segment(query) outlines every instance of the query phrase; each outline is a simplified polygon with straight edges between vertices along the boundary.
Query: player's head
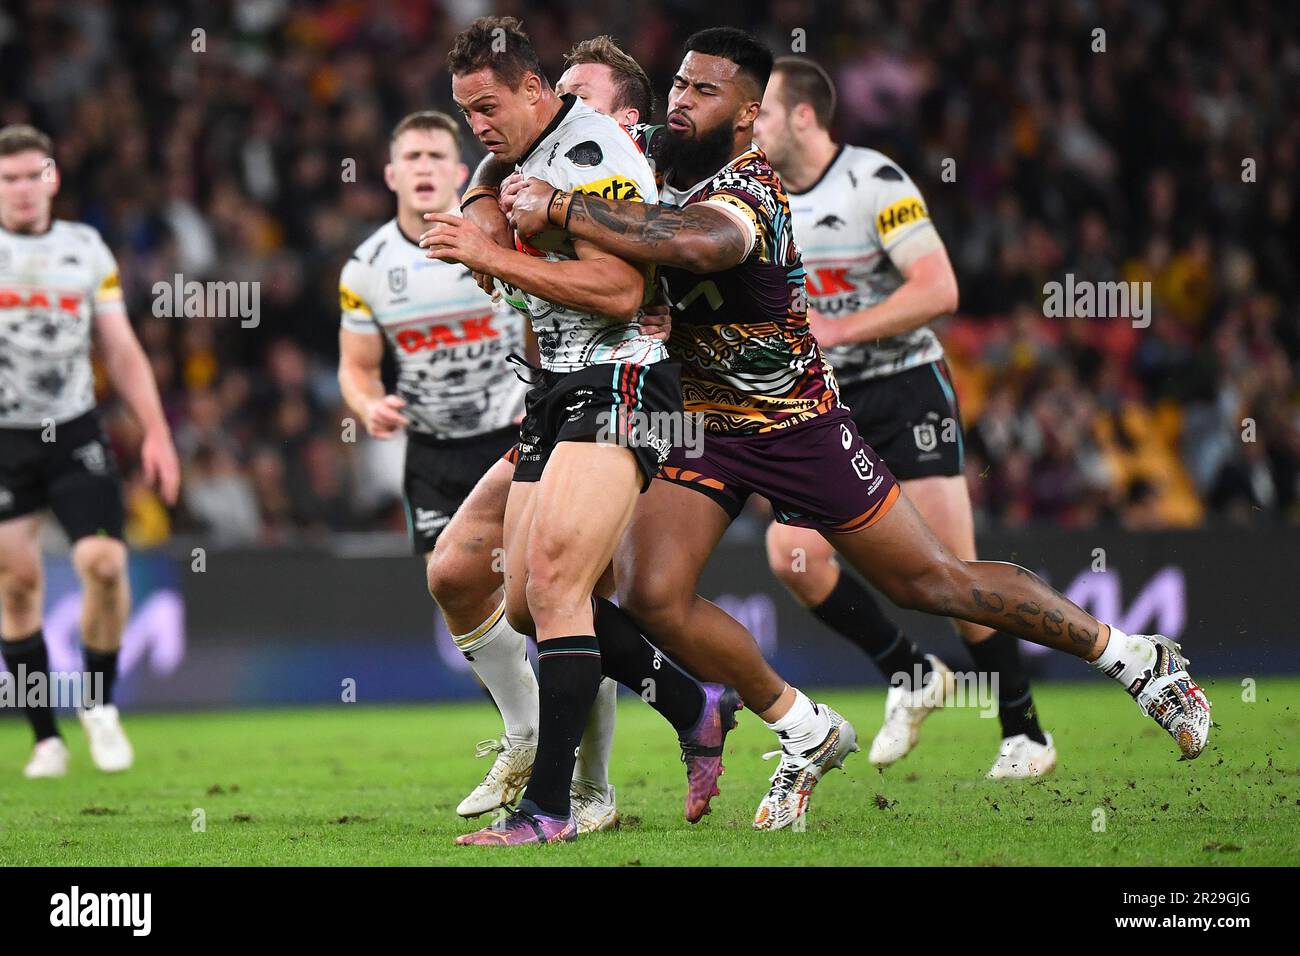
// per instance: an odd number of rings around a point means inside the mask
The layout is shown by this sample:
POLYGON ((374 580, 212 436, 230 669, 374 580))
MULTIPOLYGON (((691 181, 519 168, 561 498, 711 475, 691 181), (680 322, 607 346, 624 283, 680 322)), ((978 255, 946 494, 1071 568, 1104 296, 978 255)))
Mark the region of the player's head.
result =
POLYGON ((468 169, 460 160, 460 132, 457 122, 446 114, 434 111, 422 111, 407 115, 394 128, 390 138, 390 157, 384 171, 386 185, 397 195, 399 211, 407 210, 422 214, 428 212, 444 212, 455 206, 458 194, 468 176, 468 169))
POLYGON ((543 72, 539 58, 528 36, 523 32, 520 21, 513 17, 480 17, 456 37, 448 57, 453 97, 477 139, 499 159, 508 163, 517 162, 545 127, 544 108, 556 96, 543 72))
POLYGON ((787 56, 776 59, 762 102, 762 108, 755 124, 755 138, 774 167, 780 170, 799 149, 807 145, 812 138, 829 133, 836 106, 836 90, 830 75, 816 62, 804 57, 787 56))
POLYGON ((653 90, 648 76, 638 62, 619 47, 609 35, 603 35, 577 43, 565 58, 565 70, 555 87, 560 94, 573 93, 582 98, 591 108, 610 116, 624 126, 650 121, 654 106, 653 90))
POLYGON ((52 156, 52 143, 47 135, 29 125, 11 125, 0 129, 0 227, 15 232, 42 232, 48 227, 53 199, 59 188, 59 178, 52 156))
POLYGON ((701 30, 687 39, 684 58, 674 78, 668 102, 666 140, 658 159, 667 167, 702 169, 719 167, 749 143, 773 63, 773 55, 766 46, 746 32, 728 26, 701 30))

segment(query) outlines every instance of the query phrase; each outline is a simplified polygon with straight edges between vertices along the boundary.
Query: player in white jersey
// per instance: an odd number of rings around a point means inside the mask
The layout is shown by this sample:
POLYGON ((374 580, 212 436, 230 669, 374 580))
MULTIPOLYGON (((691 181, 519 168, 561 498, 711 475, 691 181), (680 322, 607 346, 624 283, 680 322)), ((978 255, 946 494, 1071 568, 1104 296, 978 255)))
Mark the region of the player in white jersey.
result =
MULTIPOLYGON (((976 558, 971 505, 963 471, 962 420, 941 344, 927 323, 956 309, 958 287, 946 251, 916 185, 892 160, 875 150, 832 142, 828 131, 834 110, 834 86, 824 69, 805 57, 777 59, 755 134, 787 185, 796 237, 804 253, 811 327, 835 368, 843 403, 851 409, 862 438, 883 457, 921 514, 949 550, 966 561, 976 558)), ((773 572, 817 618, 867 652, 890 682, 884 723, 868 755, 878 767, 891 764, 911 751, 923 719, 944 703, 951 672, 934 655, 923 654, 881 610, 869 590, 839 566, 832 547, 818 534, 774 522, 768 530, 768 557, 773 572)), ((1003 741, 989 777, 1022 778, 1049 774, 1057 761, 1052 739, 1039 725, 1014 636, 968 621, 955 621, 979 671, 995 675, 1003 741)))
MULTIPOLYGON (((506 250, 465 218, 435 214, 422 241, 431 256, 457 261, 498 280, 505 295, 528 308, 538 338, 542 367, 534 371, 505 518, 507 616, 513 625, 537 634, 540 698, 537 758, 523 801, 503 823, 460 838, 461 844, 502 845, 569 840, 577 836, 568 798, 574 752, 603 673, 639 692, 677 731, 690 783, 686 814, 695 820, 706 811, 719 771, 715 753, 739 703, 719 686, 702 687, 659 655, 614 604, 593 594, 641 492, 648 486, 670 447, 654 426, 681 411, 680 369, 669 361, 662 341, 642 328, 639 313, 651 290, 644 270, 568 236, 560 226, 506 250), (696 807, 690 795, 706 794, 696 807)), ((533 176, 544 172, 567 189, 644 202, 657 199, 654 177, 645 159, 621 126, 571 94, 558 96, 546 80, 531 43, 514 18, 480 18, 458 36, 448 57, 454 98, 476 136, 497 159, 533 176)), ((461 208, 496 191, 470 190, 461 208)))
MULTIPOLYGON (((506 622, 499 553, 505 500, 513 467, 505 458, 516 443, 526 387, 506 363, 507 355, 525 352, 526 319, 502 300, 486 296, 465 266, 426 258, 415 237, 424 231, 423 213, 455 210, 468 171, 460 160, 460 129, 454 118, 427 110, 406 116, 392 131, 385 177, 397 200, 397 215, 363 242, 345 265, 340 280, 340 383, 345 399, 373 437, 389 440, 404 430, 407 436, 403 483, 409 530, 415 551, 424 557, 429 587, 457 644, 500 710, 505 724, 501 739, 480 742, 475 754, 495 757, 484 779, 458 807, 460 815, 476 816, 514 802, 527 783, 535 754, 538 704, 536 679, 526 656, 525 638, 506 622), (386 348, 398 366, 395 394, 385 394, 380 365, 386 348)), ((618 821, 607 773, 616 704, 612 681, 599 697, 572 786, 575 816, 583 833, 610 828, 618 821)))
POLYGON ((111 381, 144 430, 140 464, 147 482, 158 484, 165 502, 175 504, 179 485, 179 464, 147 357, 138 343, 126 313, 115 259, 97 231, 89 225, 51 220, 51 205, 60 184, 49 138, 28 125, 0 128, 0 626, 4 661, 22 688, 43 674, 46 693, 27 695, 25 709, 37 741, 24 775, 31 777, 64 776, 70 756, 52 715, 48 655, 42 631, 42 576, 39 538, 44 510, 52 510, 72 545, 71 559, 83 587, 81 634, 87 676, 79 713, 96 767, 109 773, 130 768, 134 757, 112 698, 119 650, 130 602, 123 531, 124 512, 118 471, 100 426, 93 393, 92 340, 97 338, 111 381))

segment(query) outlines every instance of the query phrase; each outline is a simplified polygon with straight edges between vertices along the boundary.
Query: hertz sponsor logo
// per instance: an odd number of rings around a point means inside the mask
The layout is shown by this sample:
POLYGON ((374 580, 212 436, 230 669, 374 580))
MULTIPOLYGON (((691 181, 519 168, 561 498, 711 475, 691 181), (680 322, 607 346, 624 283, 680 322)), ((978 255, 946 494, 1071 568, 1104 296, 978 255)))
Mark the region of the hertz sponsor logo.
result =
POLYGON ((577 187, 574 191, 597 196, 604 199, 643 202, 644 200, 635 182, 621 176, 611 176, 600 180, 577 187))
POLYGON ((340 285, 339 290, 340 309, 345 312, 362 312, 368 315, 372 315, 372 311, 360 296, 345 286, 340 285))
POLYGON ((913 223, 928 220, 928 212, 919 197, 909 197, 893 203, 880 212, 876 219, 877 230, 882 241, 887 239, 891 233, 913 223))

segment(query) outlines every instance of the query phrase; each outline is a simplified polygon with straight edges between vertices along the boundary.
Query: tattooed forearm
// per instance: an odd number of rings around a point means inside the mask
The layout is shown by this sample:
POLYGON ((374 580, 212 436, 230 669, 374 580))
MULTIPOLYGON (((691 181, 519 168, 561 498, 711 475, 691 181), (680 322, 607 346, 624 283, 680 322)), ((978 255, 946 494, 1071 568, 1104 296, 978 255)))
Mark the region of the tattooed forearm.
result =
POLYGON ((696 272, 721 271, 744 260, 748 243, 744 231, 723 212, 693 207, 678 209, 637 202, 606 199, 586 194, 574 194, 567 227, 570 234, 630 260, 677 267, 696 272))
POLYGON ((996 612, 1000 612, 1004 609, 1005 603, 1001 595, 995 592, 982 592, 978 589, 972 589, 972 596, 977 607, 984 610, 990 610, 996 612))

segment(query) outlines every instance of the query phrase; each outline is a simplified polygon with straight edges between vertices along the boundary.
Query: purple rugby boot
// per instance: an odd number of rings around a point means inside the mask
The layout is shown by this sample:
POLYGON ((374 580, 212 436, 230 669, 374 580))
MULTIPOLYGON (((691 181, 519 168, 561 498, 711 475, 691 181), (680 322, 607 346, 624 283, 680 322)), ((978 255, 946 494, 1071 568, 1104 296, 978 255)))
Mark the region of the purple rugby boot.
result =
POLYGON ((567 820, 536 812, 530 812, 520 809, 510 813, 503 819, 478 831, 458 836, 455 841, 456 845, 509 846, 529 844, 546 844, 575 841, 578 835, 577 826, 571 813, 567 820))
POLYGON ((694 824, 710 811, 710 798, 720 794, 716 781, 724 772, 722 757, 726 735, 737 726, 736 712, 743 707, 737 691, 719 684, 703 684, 705 703, 701 718, 690 732, 679 740, 682 761, 687 767, 688 790, 685 800, 685 819, 694 824))

